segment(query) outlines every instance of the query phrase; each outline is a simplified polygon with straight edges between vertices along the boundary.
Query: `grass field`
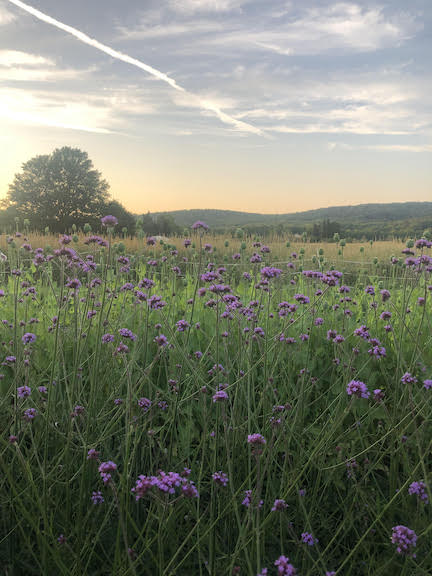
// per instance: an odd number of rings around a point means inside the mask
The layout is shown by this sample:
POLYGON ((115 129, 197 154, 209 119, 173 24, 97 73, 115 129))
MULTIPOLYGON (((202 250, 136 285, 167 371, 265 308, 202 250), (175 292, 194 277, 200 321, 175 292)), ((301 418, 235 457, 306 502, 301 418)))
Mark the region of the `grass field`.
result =
POLYGON ((0 263, 1 356, 0 411, 2 430, 0 449, 0 565, 6 575, 248 575, 426 576, 432 573, 432 515, 430 511, 432 464, 432 263, 430 242, 424 240, 409 248, 395 242, 338 245, 255 241, 213 237, 199 227, 186 243, 178 237, 161 244, 143 239, 95 238, 86 244, 83 238, 32 236, 1 239, 8 260, 0 263))

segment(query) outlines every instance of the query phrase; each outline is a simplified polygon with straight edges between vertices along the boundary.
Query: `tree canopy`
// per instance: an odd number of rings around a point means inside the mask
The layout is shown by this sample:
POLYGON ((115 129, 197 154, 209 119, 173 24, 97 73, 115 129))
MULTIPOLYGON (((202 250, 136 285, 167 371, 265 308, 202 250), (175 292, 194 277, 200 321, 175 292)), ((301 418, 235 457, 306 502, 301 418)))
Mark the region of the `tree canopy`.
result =
POLYGON ((9 187, 6 202, 8 210, 15 209, 18 216, 29 219, 34 227, 43 229, 47 226, 53 231, 62 232, 68 229, 74 224, 78 227, 82 227, 85 223, 96 224, 101 216, 106 212, 109 201, 109 184, 94 167, 86 152, 79 149, 65 146, 54 150, 51 154, 36 156, 23 164, 21 172, 16 174, 12 183, 9 187))

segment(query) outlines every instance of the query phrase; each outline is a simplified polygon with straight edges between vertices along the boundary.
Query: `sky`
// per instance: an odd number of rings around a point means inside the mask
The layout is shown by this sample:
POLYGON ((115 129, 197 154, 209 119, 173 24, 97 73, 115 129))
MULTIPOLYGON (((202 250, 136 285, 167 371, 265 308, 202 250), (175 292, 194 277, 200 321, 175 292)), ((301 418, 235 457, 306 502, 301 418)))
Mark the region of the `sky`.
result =
POLYGON ((65 145, 84 149, 111 186, 111 195, 135 213, 194 208, 214 208, 270 213, 286 213, 328 206, 377 202, 432 201, 432 0, 402 0, 341 2, 326 0, 30 0, 0 0, 0 198, 4 198, 15 174, 26 160, 65 145))

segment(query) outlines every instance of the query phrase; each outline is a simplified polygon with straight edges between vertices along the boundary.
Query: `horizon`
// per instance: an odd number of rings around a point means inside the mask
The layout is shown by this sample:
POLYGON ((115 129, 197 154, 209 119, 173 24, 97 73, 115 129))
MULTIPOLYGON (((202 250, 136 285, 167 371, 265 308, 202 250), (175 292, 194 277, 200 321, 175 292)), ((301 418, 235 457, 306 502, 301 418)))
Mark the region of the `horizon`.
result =
POLYGON ((126 10, 113 0, 86 2, 0 0, 0 141, 3 146, 3 161, 0 166, 0 198, 4 198, 14 176, 28 159, 63 146, 77 147, 87 152, 94 165, 110 185, 111 195, 133 213, 191 210, 204 203, 218 206, 212 209, 267 214, 289 214, 328 207, 429 200, 431 196, 432 110, 428 100, 432 85, 431 65, 427 56, 431 47, 432 5, 425 0, 382 2, 308 0, 301 4, 279 0, 154 0, 129 2, 126 10))
MULTIPOLYGON (((432 204, 432 200, 425 200, 423 201, 412 201, 390 202, 386 203, 380 202, 373 202, 353 204, 335 205, 327 205, 311 209, 292 212, 252 212, 245 210, 239 210, 220 208, 199 208, 195 207, 189 208, 177 209, 161 211, 162 210, 151 211, 149 212, 154 214, 161 213, 168 213, 190 211, 219 211, 230 212, 255 215, 278 216, 293 215, 322 209, 353 208, 365 206, 382 206, 392 204, 404 205, 405 204, 423 204, 425 203, 432 204)), ((137 212, 135 215, 139 215, 137 212)))

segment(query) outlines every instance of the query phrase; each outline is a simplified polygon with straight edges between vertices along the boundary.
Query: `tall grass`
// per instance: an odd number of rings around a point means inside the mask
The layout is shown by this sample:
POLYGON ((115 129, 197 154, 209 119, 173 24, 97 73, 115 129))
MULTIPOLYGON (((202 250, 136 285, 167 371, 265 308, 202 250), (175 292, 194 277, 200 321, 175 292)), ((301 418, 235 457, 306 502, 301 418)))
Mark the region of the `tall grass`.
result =
POLYGON ((337 246, 271 244, 269 253, 260 245, 229 240, 228 245, 197 233, 186 250, 179 238, 168 245, 147 245, 145 241, 106 238, 107 245, 50 242, 52 249, 34 253, 35 239, 16 238, 7 245, 8 260, 0 268, 3 296, 0 300, 2 343, 0 478, 1 533, 0 560, 5 574, 231 575, 290 574, 287 557, 296 574, 314 576, 333 571, 339 575, 423 575, 432 574, 431 517, 430 507, 432 394, 431 260, 420 242, 413 262, 404 263, 401 247, 347 245, 339 255, 337 246), (391 540, 393 527, 402 525, 416 532, 417 544, 399 552, 391 540), (369 394, 347 394, 351 380, 365 383, 369 394))

